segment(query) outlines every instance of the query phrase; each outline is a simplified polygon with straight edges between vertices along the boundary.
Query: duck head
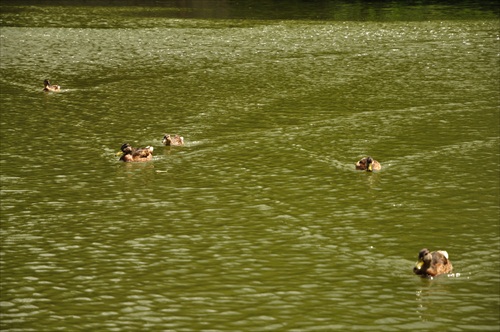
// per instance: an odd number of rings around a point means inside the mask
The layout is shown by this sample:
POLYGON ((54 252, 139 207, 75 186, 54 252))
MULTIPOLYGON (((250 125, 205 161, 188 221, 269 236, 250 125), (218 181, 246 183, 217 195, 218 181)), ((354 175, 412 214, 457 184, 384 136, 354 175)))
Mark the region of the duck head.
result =
POLYGON ((124 143, 121 147, 121 151, 125 154, 129 154, 133 152, 133 149, 131 145, 127 143, 124 143))
POLYGON ((418 259, 413 270, 415 274, 421 274, 425 273, 426 269, 431 265, 432 259, 432 255, 428 249, 426 248, 425 248, 419 251, 418 259), (424 265, 427 268, 423 269, 424 265))
POLYGON ((46 87, 51 86, 51 85, 48 79, 45 79, 44 82, 44 87, 46 87))
POLYGON ((167 145, 171 145, 172 141, 171 136, 169 134, 165 134, 162 140, 162 144, 167 145))
POLYGON ((366 162, 366 166, 368 171, 372 172, 373 170, 373 159, 371 157, 367 157, 366 162))

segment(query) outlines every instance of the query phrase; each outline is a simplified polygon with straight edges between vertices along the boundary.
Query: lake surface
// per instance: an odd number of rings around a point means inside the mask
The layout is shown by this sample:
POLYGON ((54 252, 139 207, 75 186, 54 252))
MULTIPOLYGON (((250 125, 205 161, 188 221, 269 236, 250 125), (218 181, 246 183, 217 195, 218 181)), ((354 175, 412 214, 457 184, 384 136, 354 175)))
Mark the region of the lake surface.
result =
POLYGON ((287 5, 267 1, 259 7, 251 2, 190 2, 191 8, 164 2, 146 6, 96 6, 92 2, 77 6, 10 5, 8 1, 1 5, 0 161, 1 172, 0 329, 4 331, 321 331, 344 330, 375 331, 427 330, 448 331, 500 331, 500 162, 499 19, 492 6, 471 2, 417 6, 390 3, 294 2, 287 5), (411 273, 420 248, 448 250, 454 272, 429 281, 411 273), (146 163, 120 163, 116 153, 125 141, 135 146, 154 146, 154 160, 146 163), (356 172, 354 162, 370 154, 384 167, 377 173, 356 172), (187 143, 181 147, 165 147, 160 143, 164 133, 181 134, 187 143), (63 87, 60 93, 42 93, 45 78, 63 87))

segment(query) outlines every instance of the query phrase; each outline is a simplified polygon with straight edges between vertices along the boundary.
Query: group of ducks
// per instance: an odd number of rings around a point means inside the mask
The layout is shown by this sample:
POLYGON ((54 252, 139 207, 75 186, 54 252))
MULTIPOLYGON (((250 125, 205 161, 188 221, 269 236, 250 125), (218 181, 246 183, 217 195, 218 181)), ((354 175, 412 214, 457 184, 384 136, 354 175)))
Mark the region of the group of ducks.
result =
MULTIPOLYGON (((451 273, 453 268, 447 252, 440 250, 431 252, 425 248, 418 253, 418 260, 413 268, 413 272, 422 277, 431 278, 441 274, 451 273)), ((130 162, 143 162, 152 160, 153 156, 152 153, 154 149, 151 145, 144 148, 133 148, 130 144, 126 143, 121 146, 120 157, 119 161, 130 162)), ((356 169, 371 172, 380 170, 382 168, 380 163, 368 156, 358 161, 355 165, 356 169)), ((166 146, 180 146, 184 145, 184 138, 178 135, 172 136, 169 134, 165 134, 162 140, 162 144, 166 146)), ((47 78, 44 82, 44 91, 48 92, 61 91, 60 85, 52 85, 47 78)))
MULTIPOLYGON (((152 153, 154 149, 152 146, 147 146, 144 148, 133 148, 129 143, 124 143, 121 147, 121 151, 117 154, 121 155, 119 161, 130 162, 141 162, 150 161, 153 157, 152 153)), ((169 134, 165 134, 161 142, 166 146, 180 146, 184 145, 184 138, 178 135, 172 136, 169 134)))

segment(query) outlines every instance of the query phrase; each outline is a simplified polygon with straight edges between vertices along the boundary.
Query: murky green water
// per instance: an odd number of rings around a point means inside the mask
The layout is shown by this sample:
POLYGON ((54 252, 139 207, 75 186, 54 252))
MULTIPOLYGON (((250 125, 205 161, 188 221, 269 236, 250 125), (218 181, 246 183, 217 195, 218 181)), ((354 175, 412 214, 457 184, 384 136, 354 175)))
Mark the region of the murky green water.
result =
POLYGON ((1 271, 0 329, 7 331, 325 331, 337 330, 390 331, 409 330, 498 331, 500 321, 499 152, 499 20, 492 12, 480 7, 345 5, 321 2, 325 7, 294 3, 278 14, 273 6, 248 11, 250 19, 242 20, 244 10, 229 1, 221 10, 195 1, 195 7, 43 7, 1 6, 1 141, 1 271), (456 269, 452 275, 424 281, 411 273, 419 249, 446 249, 456 269), (124 141, 136 146, 155 146, 154 161, 142 164, 121 164, 115 155, 124 141), (355 161, 368 154, 382 162, 383 170, 373 175, 353 170, 355 161), (183 134, 185 147, 162 147, 161 142, 164 132, 183 134), (62 93, 42 93, 45 77, 62 86, 62 93), (295 13, 294 20, 283 20, 283 13, 295 13))

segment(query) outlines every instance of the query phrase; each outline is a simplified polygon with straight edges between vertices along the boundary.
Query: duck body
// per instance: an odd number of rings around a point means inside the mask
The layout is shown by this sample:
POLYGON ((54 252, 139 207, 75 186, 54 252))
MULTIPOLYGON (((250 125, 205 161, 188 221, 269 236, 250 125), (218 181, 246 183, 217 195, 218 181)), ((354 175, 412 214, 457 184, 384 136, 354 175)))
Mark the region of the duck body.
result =
POLYGON ((122 145, 121 150, 123 154, 120 158, 120 161, 129 162, 143 162, 152 160, 153 156, 152 154, 153 150, 153 147, 149 146, 142 148, 137 149, 132 147, 130 144, 126 143, 122 145))
POLYGON ((356 166, 356 170, 363 170, 371 172, 380 170, 382 168, 380 163, 370 157, 365 157, 358 161, 355 166, 356 166))
POLYGON ((425 248, 419 251, 418 260, 413 269, 414 273, 423 277, 433 277, 442 274, 451 273, 453 267, 447 252, 440 250, 431 252, 425 248))
POLYGON ((47 79, 45 80, 44 81, 44 87, 43 91, 49 92, 50 91, 60 91, 61 89, 59 85, 52 85, 48 79, 47 79))
POLYGON ((162 140, 162 143, 166 146, 180 146, 184 145, 184 140, 182 136, 176 135, 172 137, 170 134, 165 134, 162 140))

